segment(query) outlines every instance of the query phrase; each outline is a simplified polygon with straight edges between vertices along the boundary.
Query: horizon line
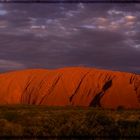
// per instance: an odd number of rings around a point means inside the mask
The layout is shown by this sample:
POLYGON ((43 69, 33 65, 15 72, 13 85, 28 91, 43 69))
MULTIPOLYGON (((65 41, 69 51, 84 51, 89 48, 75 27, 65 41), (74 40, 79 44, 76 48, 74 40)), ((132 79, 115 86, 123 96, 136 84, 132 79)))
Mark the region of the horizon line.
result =
POLYGON ((92 69, 100 70, 103 71, 101 70, 105 71, 118 72, 125 73, 129 73, 133 74, 140 75, 140 73, 134 72, 125 71, 117 70, 112 69, 114 70, 106 68, 104 68, 94 67, 96 66, 92 67, 93 66, 89 67, 91 66, 63 66, 65 67, 51 68, 28 68, 18 69, 6 71, 0 72, 0 76, 2 74, 14 72, 23 71, 38 70, 50 70, 48 71, 55 70, 66 69, 77 68, 92 69))

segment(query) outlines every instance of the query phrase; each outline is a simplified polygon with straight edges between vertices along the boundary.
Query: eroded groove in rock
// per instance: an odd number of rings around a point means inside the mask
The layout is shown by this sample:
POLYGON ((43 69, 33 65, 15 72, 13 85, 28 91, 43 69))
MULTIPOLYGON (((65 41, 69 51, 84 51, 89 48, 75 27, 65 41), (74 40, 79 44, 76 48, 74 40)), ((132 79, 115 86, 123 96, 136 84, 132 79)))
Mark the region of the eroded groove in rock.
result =
POLYGON ((90 88, 87 94, 88 97, 91 93, 91 90, 90 88))
MULTIPOLYGON (((40 93, 41 88, 44 82, 44 80, 42 80, 38 85, 38 87, 36 87, 36 92, 39 93, 40 93)), ((32 103, 34 104, 38 104, 37 103, 39 97, 39 94, 36 94, 34 98, 32 103)))
POLYGON ((102 89, 103 91, 104 92, 109 89, 112 85, 112 80, 108 80, 110 81, 107 81, 104 85, 102 89))
POLYGON ((97 107, 101 107, 100 101, 104 93, 102 92, 101 92, 96 95, 95 96, 92 101, 91 100, 90 106, 97 107))
POLYGON ((132 84, 134 82, 136 75, 134 74, 132 74, 130 78, 130 84, 132 84))
POLYGON ((87 73, 88 75, 90 71, 88 71, 81 79, 79 83, 74 92, 69 99, 70 102, 72 102, 73 97, 76 95, 84 79, 87 75, 87 73))
POLYGON ((58 75, 54 81, 52 85, 48 91, 48 93, 44 96, 43 97, 39 103, 39 106, 46 98, 47 100, 47 98, 51 93, 59 81, 62 75, 63 74, 59 75, 58 75))
POLYGON ((110 80, 106 82, 103 87, 101 92, 100 92, 96 95, 95 96, 92 101, 91 100, 90 106, 96 107, 98 107, 96 106, 101 107, 101 103, 100 102, 105 93, 112 85, 112 80, 110 80))
POLYGON ((28 92, 28 88, 30 87, 32 79, 30 80, 29 80, 22 93, 21 96, 20 102, 24 104, 25 103, 27 103, 30 104, 31 92, 28 92), (28 98, 27 99, 27 97, 28 97, 28 98), (27 101, 28 102, 26 102, 26 101, 27 101))
POLYGON ((134 89, 136 92, 137 97, 140 104, 140 77, 139 79, 136 75, 135 77, 134 82, 134 89))

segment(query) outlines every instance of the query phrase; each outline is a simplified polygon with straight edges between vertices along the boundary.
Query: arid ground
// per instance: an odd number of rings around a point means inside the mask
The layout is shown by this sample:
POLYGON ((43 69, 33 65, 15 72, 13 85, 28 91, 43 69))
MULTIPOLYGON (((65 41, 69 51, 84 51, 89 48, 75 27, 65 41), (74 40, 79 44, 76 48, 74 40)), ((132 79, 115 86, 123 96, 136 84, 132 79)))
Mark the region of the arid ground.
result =
POLYGON ((116 110, 111 109, 105 110, 100 108, 90 107, 73 107, 69 106, 65 107, 49 107, 45 106, 25 105, 9 105, 5 106, 0 106, 0 137, 12 137, 37 138, 43 137, 46 138, 64 138, 62 137, 81 138, 81 137, 90 138, 94 137, 97 138, 111 137, 124 138, 131 138, 140 137, 140 110, 125 110, 121 107, 116 110))

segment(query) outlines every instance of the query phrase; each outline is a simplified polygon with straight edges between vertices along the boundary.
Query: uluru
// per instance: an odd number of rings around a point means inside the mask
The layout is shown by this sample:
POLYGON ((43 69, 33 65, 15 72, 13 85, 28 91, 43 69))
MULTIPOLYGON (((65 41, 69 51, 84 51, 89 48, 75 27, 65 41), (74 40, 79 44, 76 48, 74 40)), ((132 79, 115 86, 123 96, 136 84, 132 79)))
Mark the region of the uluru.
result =
POLYGON ((53 70, 41 69, 32 69, 22 70, 4 73, 0 74, 0 105, 9 104, 22 104, 37 105, 60 106, 88 106, 106 108, 110 108, 115 109, 119 107, 123 107, 129 109, 140 109, 140 75, 132 73, 130 73, 115 71, 104 70, 100 69, 83 67, 67 67, 69 68, 51 69, 53 70))

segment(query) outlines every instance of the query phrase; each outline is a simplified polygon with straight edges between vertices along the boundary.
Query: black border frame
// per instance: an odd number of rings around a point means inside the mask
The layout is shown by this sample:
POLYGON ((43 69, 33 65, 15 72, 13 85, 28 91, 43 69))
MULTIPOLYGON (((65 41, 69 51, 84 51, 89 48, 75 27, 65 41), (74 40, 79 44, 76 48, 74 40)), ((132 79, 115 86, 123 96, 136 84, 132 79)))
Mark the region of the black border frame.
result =
POLYGON ((0 0, 0 3, 140 3, 140 0, 0 0))

